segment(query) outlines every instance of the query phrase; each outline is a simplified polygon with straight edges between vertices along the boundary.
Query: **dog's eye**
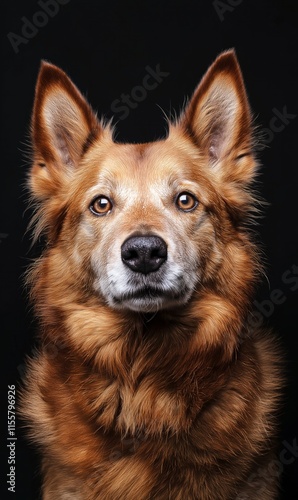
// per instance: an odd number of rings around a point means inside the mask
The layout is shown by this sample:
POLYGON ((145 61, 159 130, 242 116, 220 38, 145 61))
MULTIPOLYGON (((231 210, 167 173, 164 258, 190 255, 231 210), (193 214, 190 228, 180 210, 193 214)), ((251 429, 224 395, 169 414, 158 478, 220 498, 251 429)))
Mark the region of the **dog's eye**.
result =
POLYGON ((105 215, 111 211, 112 207, 113 206, 111 201, 107 197, 103 196, 99 196, 91 203, 90 208, 91 212, 95 214, 96 215, 105 215))
POLYGON ((198 204, 198 201, 195 196, 189 193, 185 192, 183 192, 178 195, 176 199, 176 205, 179 209, 187 212, 192 210, 196 208, 198 204))

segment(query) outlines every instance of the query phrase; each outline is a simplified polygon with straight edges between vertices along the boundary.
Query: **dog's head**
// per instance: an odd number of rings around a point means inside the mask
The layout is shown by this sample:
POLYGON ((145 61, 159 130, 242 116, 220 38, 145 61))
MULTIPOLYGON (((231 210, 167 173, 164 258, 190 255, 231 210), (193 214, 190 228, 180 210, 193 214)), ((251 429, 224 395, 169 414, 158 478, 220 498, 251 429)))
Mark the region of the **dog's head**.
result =
POLYGON ((224 295, 224 283, 231 279, 233 273, 246 272, 247 263, 241 237, 241 225, 251 206, 251 198, 248 188, 253 178, 256 165, 252 149, 251 117, 241 74, 234 51, 228 51, 219 56, 205 75, 181 117, 174 123, 170 123, 167 139, 145 144, 120 144, 113 141, 111 128, 100 122, 78 90, 62 70, 48 63, 42 64, 38 79, 32 123, 34 161, 29 180, 30 188, 39 208, 35 217, 36 233, 45 232, 55 256, 57 280, 68 280, 69 284, 80 288, 82 292, 104 300, 112 307, 146 312, 175 307, 185 303, 195 294, 215 281, 224 295))

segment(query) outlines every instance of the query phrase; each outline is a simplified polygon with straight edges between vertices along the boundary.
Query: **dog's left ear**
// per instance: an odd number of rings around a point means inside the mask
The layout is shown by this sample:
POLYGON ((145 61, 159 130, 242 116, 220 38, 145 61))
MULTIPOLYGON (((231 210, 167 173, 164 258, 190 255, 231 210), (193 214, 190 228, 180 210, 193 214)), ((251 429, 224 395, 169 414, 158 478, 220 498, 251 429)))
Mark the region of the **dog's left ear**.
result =
POLYGON ((83 151, 83 147, 90 134, 97 134, 100 128, 96 117, 88 103, 73 83, 61 69, 43 60, 40 70, 36 87, 34 107, 32 119, 32 130, 33 146, 36 153, 47 165, 52 164, 61 169, 70 168, 75 168, 78 164, 83 151))
POLYGON ((79 166, 81 159, 89 145, 100 136, 102 128, 89 104, 66 74, 59 68, 47 62, 42 62, 37 81, 31 127, 32 133, 33 163, 29 179, 29 186, 34 197, 42 201, 51 199, 66 185, 71 181, 73 174, 79 166))
POLYGON ((231 174, 226 171, 225 161, 229 160, 228 166, 233 165, 235 181, 250 181, 254 170, 254 166, 242 168, 246 162, 239 161, 252 153, 252 120, 241 71, 234 51, 230 50, 220 55, 206 73, 196 90, 179 123, 183 129, 193 140, 203 153, 207 155, 210 165, 214 167, 225 176, 231 174))

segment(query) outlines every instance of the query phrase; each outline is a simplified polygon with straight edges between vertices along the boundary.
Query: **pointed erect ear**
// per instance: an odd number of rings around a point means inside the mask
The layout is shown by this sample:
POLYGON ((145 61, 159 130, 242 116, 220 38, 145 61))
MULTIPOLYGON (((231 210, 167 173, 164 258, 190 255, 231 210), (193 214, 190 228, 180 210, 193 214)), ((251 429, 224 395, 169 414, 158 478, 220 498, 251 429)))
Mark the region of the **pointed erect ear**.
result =
POLYGON ((35 163, 39 162, 49 168, 53 166, 58 168, 65 167, 72 168, 77 165, 89 140, 98 136, 100 131, 99 123, 91 108, 79 91, 63 71, 57 67, 46 62, 42 62, 37 82, 32 122, 32 135, 35 158, 35 163))
POLYGON ((196 90, 180 121, 180 126, 187 132, 202 151, 208 156, 211 165, 215 165, 227 159, 234 160, 240 159, 250 153, 252 146, 251 123, 251 115, 241 72, 234 50, 230 50, 221 54, 209 69, 196 90))

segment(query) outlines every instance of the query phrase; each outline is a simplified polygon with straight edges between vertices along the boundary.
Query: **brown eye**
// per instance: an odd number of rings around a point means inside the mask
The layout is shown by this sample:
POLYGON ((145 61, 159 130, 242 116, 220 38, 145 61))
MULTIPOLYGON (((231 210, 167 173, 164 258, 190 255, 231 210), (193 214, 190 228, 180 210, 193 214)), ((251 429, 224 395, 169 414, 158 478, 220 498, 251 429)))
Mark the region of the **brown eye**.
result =
POLYGON ((179 194, 176 199, 176 205, 179 209, 187 212, 192 210, 196 208, 198 204, 198 201, 195 196, 187 192, 182 192, 184 193, 179 194))
POLYGON ((90 211, 96 215, 105 215, 111 211, 112 207, 113 206, 111 201, 107 197, 103 196, 99 196, 94 200, 90 206, 90 211))

